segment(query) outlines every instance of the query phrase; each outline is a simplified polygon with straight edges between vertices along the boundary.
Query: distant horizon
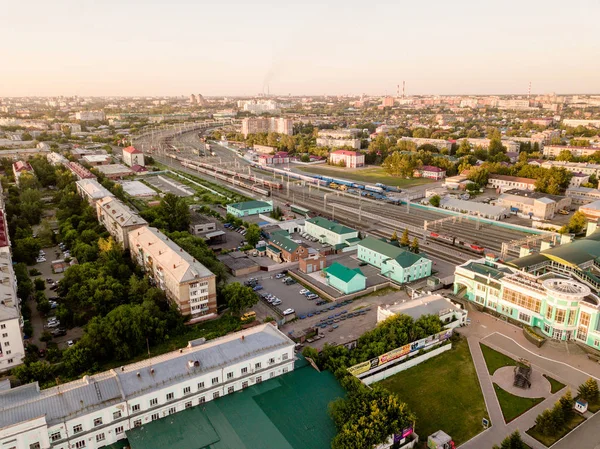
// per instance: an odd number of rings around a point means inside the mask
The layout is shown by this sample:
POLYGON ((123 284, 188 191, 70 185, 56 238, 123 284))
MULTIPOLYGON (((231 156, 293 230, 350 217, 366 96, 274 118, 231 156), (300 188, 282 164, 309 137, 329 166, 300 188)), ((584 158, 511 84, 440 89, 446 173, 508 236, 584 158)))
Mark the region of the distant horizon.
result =
POLYGON ((113 96, 133 97, 176 96, 199 92, 207 96, 255 96, 260 92, 279 92, 280 96, 396 95, 397 85, 405 81, 407 95, 526 95, 531 81, 533 95, 556 92, 583 94, 599 90, 600 54, 597 32, 600 3, 596 0, 572 0, 567 5, 557 0, 492 0, 485 2, 470 0, 389 3, 379 0, 366 4, 351 0, 331 0, 327 2, 287 0, 265 0, 259 4, 235 0, 188 2, 184 0, 107 0, 101 4, 87 0, 31 0, 27 2, 4 2, 4 16, 18 19, 4 22, 0 30, 4 62, 0 76, 0 97, 113 96))

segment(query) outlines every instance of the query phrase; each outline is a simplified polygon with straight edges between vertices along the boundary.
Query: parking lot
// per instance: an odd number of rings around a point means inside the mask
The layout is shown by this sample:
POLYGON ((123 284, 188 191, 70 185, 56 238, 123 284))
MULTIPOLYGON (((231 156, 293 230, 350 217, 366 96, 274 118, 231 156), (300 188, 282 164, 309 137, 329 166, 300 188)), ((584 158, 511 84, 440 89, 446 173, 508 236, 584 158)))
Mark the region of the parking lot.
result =
POLYGON ((190 188, 183 184, 169 178, 169 181, 175 184, 172 185, 156 176, 144 178, 144 180, 148 183, 162 192, 169 193, 182 197, 186 197, 194 195, 194 191, 190 188))

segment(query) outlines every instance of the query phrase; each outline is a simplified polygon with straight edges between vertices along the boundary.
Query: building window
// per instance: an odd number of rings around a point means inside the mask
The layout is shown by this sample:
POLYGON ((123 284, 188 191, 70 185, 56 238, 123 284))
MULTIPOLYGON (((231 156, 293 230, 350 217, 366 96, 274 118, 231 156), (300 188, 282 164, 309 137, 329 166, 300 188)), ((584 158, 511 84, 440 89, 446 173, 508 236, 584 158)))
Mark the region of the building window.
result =
POLYGON ((215 399, 219 398, 219 392, 217 391, 218 392, 214 392, 213 395, 213 399, 215 399))
POLYGON ((550 334, 551 332, 551 328, 548 324, 544 324, 544 331, 546 334, 550 334))
POLYGON ((156 406, 158 403, 158 399, 156 398, 154 398, 150 400, 150 406, 156 406))
POLYGON ((234 386, 230 386, 229 388, 228 386, 228 394, 230 394, 234 393, 235 389, 234 390, 234 386))
POLYGON ((564 323, 566 310, 562 309, 556 309, 555 320, 556 323, 560 323, 560 324, 564 323))
POLYGON ((218 383, 219 383, 219 381, 218 377, 214 377, 213 379, 212 377, 212 384, 214 385, 218 383))
POLYGON ((189 401, 185 403, 185 408, 187 409, 192 407, 192 403, 193 402, 189 401))
POLYGON ((248 370, 248 368, 247 367, 243 367, 242 369, 241 367, 241 373, 242 375, 247 374, 248 370))
POLYGON ((122 414, 121 411, 117 411, 113 413, 113 420, 115 420, 121 418, 122 414))
POLYGON ((174 393, 169 393, 166 395, 166 399, 167 401, 175 399, 174 398, 174 393))
POLYGON ((189 394, 191 391, 191 387, 187 386, 189 387, 185 387, 183 391, 184 394, 189 394))
POLYGON ((531 316, 523 312, 519 312, 518 319, 527 323, 529 323, 531 319, 531 316))
POLYGON ((96 435, 96 441, 99 442, 104 441, 105 439, 105 434, 103 433, 101 433, 96 435))
POLYGON ((523 294, 517 291, 505 288, 503 291, 502 299, 506 301, 514 304, 534 312, 539 313, 541 308, 541 301, 535 298, 528 295, 523 294))
POLYGON ((34 443, 33 443, 29 445, 29 448, 32 449, 40 449, 40 443, 38 442, 34 443))
POLYGON ((261 376, 257 376, 256 379, 255 383, 257 383, 257 384, 262 382, 262 378, 261 376))
POLYGON ((204 388, 204 382, 199 382, 197 386, 198 386, 198 390, 200 390, 204 388))
POLYGON ((501 313, 508 315, 512 315, 512 308, 508 307, 509 306, 502 305, 501 308, 501 313))
POLYGON ((116 434, 120 434, 124 432, 124 428, 123 426, 119 426, 115 428, 115 432, 116 434))
POLYGON ((94 418, 93 424, 94 422, 94 427, 95 427, 99 426, 103 424, 103 422, 102 418, 96 418, 95 420, 94 418))
POLYGON ((3 338, 7 338, 8 337, 8 333, 3 333, 2 336, 3 338))
POLYGON ((10 346, 10 342, 5 342, 2 344, 6 347, 10 346))
POLYGON ((168 415, 175 414, 177 412, 176 407, 170 407, 168 413, 170 414, 168 415))
POLYGON ((273 364, 275 363, 275 359, 274 358, 270 358, 269 360, 269 364, 273 364))
POLYGON ((76 424, 73 428, 73 433, 75 434, 79 433, 83 431, 83 428, 81 424, 77 425, 76 424))
POLYGON ((61 432, 59 431, 51 434, 50 437, 51 442, 53 442, 57 441, 61 439, 61 432))
POLYGON ((289 353, 284 353, 282 356, 282 360, 288 360, 289 355, 287 354, 289 353))
POLYGON ((142 420, 140 419, 138 419, 134 421, 134 427, 141 427, 142 423, 142 420))
POLYGON ((86 446, 85 440, 80 440, 75 443, 75 448, 78 449, 85 448, 86 446))
POLYGON ((8 359, 7 362, 9 364, 13 363, 14 359, 8 359))
POLYGON ((284 368, 283 369, 283 373, 287 373, 288 372, 288 368, 286 367, 284 368))
POLYGON ((248 381, 244 381, 242 384, 242 388, 244 389, 248 387, 248 381))
POLYGON ((198 403, 200 404, 205 403, 205 397, 203 396, 199 398, 198 403))
POLYGON ((546 315, 546 319, 550 320, 552 319, 553 311, 553 307, 549 305, 547 307, 546 315))
POLYGON ((261 368, 261 363, 259 362, 255 364, 255 369, 257 370, 261 368))
POLYGON ((151 420, 154 421, 160 419, 160 417, 159 413, 155 413, 151 415, 151 420))
POLYGON ((275 373, 273 372, 270 373, 270 378, 273 378, 275 375, 275 373))
POLYGON ((6 324, 2 324, 1 326, 0 324, 0 329, 6 329, 6 324))

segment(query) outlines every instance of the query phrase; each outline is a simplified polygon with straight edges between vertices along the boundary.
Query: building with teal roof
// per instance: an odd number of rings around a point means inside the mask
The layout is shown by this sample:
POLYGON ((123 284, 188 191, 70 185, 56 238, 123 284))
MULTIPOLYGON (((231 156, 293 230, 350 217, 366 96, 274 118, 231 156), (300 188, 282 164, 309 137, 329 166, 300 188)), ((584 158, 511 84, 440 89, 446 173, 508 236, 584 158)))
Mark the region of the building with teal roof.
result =
POLYGON ((415 254, 382 240, 371 237, 369 237, 359 242, 357 248, 357 255, 358 259, 382 270, 380 274, 400 284, 414 281, 431 275, 432 265, 432 261, 421 254, 415 254))
POLYGON ((248 216, 261 214, 265 213, 269 213, 273 211, 273 201, 261 201, 255 200, 253 201, 242 202, 229 204, 227 206, 227 213, 231 214, 237 217, 244 217, 248 216))
POLYGON ((352 269, 335 261, 332 265, 324 269, 325 274, 329 285, 345 294, 349 294, 366 289, 366 277, 359 268, 352 269))
POLYGON ((314 217, 305 221, 305 232, 315 238, 319 239, 320 243, 327 244, 332 246, 343 245, 350 247, 356 245, 360 240, 358 237, 358 231, 322 217, 314 217))

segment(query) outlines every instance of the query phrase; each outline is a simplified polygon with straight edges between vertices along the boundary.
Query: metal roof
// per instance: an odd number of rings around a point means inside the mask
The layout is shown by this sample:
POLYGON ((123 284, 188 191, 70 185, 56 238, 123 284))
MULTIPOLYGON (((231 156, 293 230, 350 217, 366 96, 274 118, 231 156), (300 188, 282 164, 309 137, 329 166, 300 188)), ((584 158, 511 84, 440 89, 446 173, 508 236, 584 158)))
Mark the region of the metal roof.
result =
POLYGON ((412 266, 423 258, 423 256, 415 254, 393 245, 378 239, 372 237, 368 237, 362 240, 358 245, 388 257, 390 259, 395 260, 398 264, 404 268, 412 266))
POLYGON ((334 262, 333 264, 325 269, 326 273, 329 275, 339 279, 344 282, 348 283, 357 276, 365 277, 361 270, 358 268, 352 269, 343 265, 338 262, 334 262))
POLYGON ((322 217, 316 217, 306 220, 315 225, 339 235, 344 234, 353 233, 357 233, 358 231, 327 219, 322 217))
POLYGON ((259 208, 272 207, 271 203, 263 201, 248 201, 246 202, 234 203, 227 205, 229 206, 236 209, 241 210, 248 210, 255 209, 259 208))

